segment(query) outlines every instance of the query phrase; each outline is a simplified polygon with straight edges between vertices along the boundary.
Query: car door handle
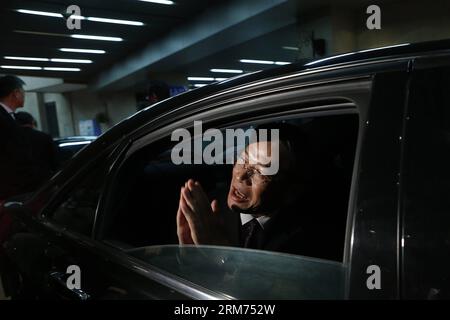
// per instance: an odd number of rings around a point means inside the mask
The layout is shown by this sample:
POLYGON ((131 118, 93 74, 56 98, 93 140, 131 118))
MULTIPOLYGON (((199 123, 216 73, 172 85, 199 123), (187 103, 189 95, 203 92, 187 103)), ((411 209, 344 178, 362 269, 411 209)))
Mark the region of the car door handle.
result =
POLYGON ((50 272, 49 277, 51 282, 55 285, 57 290, 62 290, 62 292, 66 294, 79 300, 85 301, 90 299, 90 295, 82 290, 80 289, 75 289, 77 288, 70 289, 67 285, 67 275, 66 273, 54 271, 55 272, 50 272))

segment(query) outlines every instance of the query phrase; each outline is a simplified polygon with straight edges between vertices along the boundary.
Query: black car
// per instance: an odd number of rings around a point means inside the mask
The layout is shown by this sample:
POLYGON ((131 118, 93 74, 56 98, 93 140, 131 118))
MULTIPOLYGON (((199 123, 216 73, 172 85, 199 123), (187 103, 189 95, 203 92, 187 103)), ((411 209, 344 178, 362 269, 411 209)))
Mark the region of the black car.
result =
MULTIPOLYGON (((450 40, 428 43, 399 45, 327 58, 302 65, 288 65, 277 69, 246 75, 191 91, 156 104, 117 125, 85 148, 52 180, 29 198, 7 202, 3 207, 15 220, 14 232, 4 245, 5 287, 12 298, 140 299, 449 299, 450 252, 450 116, 450 40), (308 248, 303 255, 231 247, 178 245, 175 219, 181 185, 191 176, 200 181, 210 197, 219 198, 227 192, 232 165, 175 164, 171 160, 174 144, 170 134, 181 127, 192 133, 195 120, 203 122, 203 129, 216 128, 221 131, 232 128, 247 128, 269 123, 288 123, 302 129, 319 155, 314 166, 318 169, 308 188, 313 201, 314 216, 304 220, 308 248)), ((305 199, 298 198, 296 207, 299 218, 308 215, 303 204, 305 199)))

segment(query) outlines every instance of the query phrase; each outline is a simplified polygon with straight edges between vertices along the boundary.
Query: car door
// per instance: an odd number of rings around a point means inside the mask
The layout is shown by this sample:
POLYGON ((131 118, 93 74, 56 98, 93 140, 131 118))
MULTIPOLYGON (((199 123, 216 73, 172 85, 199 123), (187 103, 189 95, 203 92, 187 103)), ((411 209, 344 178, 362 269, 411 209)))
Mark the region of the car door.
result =
MULTIPOLYGON (((132 143, 116 155, 107 175, 107 184, 97 201, 95 224, 91 238, 45 219, 44 227, 51 232, 49 247, 45 239, 40 252, 45 252, 44 282, 54 288, 55 279, 60 291, 50 290, 50 295, 67 296, 67 285, 60 277, 72 264, 81 268, 81 292, 68 292, 70 296, 88 295, 92 298, 193 298, 201 299, 226 298, 225 294, 200 285, 131 255, 130 248, 144 245, 148 234, 154 236, 149 245, 169 244, 176 240, 175 225, 176 201, 165 203, 155 190, 179 186, 171 183, 160 185, 154 182, 171 176, 183 180, 187 175, 171 165, 170 173, 157 156, 167 156, 171 133, 178 128, 191 128, 195 120, 203 120, 206 128, 228 128, 265 121, 288 121, 296 117, 306 126, 310 119, 356 115, 357 140, 350 168, 349 191, 345 197, 336 197, 344 210, 340 223, 342 251, 339 264, 346 270, 344 298, 395 298, 397 293, 397 260, 398 246, 397 229, 396 182, 391 186, 393 177, 397 177, 400 155, 399 136, 408 75, 407 62, 401 61, 384 66, 358 67, 345 72, 333 70, 317 76, 291 77, 268 81, 225 94, 191 103, 189 107, 179 109, 148 124, 126 138, 132 143), (367 287, 367 266, 378 264, 382 271, 382 290, 374 291, 367 287), (135 188, 128 184, 137 182, 137 178, 149 178, 135 188), (142 153, 151 158, 141 158, 142 153)), ((335 244, 339 241, 332 237, 333 228, 326 229, 323 221, 333 217, 334 209, 329 207, 328 216, 323 216, 322 225, 318 224, 311 228, 318 244, 335 244)), ((225 178, 222 165, 218 171, 211 168, 199 172, 205 177, 225 178)), ((330 164, 341 167, 343 158, 337 153, 330 164)), ((63 197, 52 211, 67 202, 70 197, 63 197)), ((318 205, 333 203, 326 197, 317 201, 318 205)), ((329 176, 317 181, 326 189, 329 176)), ((225 183, 215 183, 219 190, 226 190, 225 183)), ((324 146, 332 134, 323 136, 321 142, 324 146)), ((318 133, 326 132, 329 126, 317 128, 318 133)), ((328 195, 333 198, 332 191, 340 188, 328 188, 328 195)), ((92 178, 94 185, 98 180, 88 173, 86 179, 92 178)), ((178 197, 177 193, 165 192, 170 196, 178 197)))
POLYGON ((407 299, 449 299, 450 295, 450 204, 448 195, 450 184, 450 173, 448 167, 450 159, 449 138, 450 128, 449 124, 450 98, 449 92, 450 82, 450 58, 448 54, 434 55, 426 56, 416 59, 410 88, 408 109, 405 114, 405 147, 402 172, 401 209, 402 216, 400 234, 402 245, 401 255, 402 271, 402 296, 407 299))
MULTIPOLYGON (((358 77, 342 78, 319 82, 282 91, 280 84, 273 84, 272 90, 261 90, 235 102, 219 97, 227 103, 208 109, 202 109, 202 105, 211 105, 211 101, 201 101, 198 105, 188 108, 177 117, 172 114, 170 118, 163 118, 130 136, 131 145, 114 167, 110 177, 110 183, 101 204, 102 208, 96 232, 96 239, 117 251, 130 256, 134 248, 149 246, 158 252, 158 246, 177 243, 175 217, 179 194, 179 188, 188 176, 195 175, 211 190, 211 196, 219 195, 227 191, 225 180, 230 176, 216 166, 188 166, 175 166, 171 164, 170 154, 174 144, 171 140, 171 133, 178 128, 192 129, 194 121, 203 120, 205 124, 204 129, 211 128, 225 129, 249 125, 263 121, 289 121, 297 118, 310 125, 310 119, 333 119, 316 128, 316 133, 322 133, 322 144, 332 139, 333 133, 338 137, 341 130, 333 131, 332 127, 325 124, 339 123, 339 116, 355 116, 356 121, 357 141, 351 148, 357 148, 351 160, 349 181, 352 187, 351 195, 347 194, 339 199, 345 206, 343 214, 338 222, 341 240, 331 239, 331 229, 325 227, 334 226, 330 219, 328 225, 315 225, 315 239, 331 246, 341 241, 342 249, 339 259, 340 263, 349 271, 349 266, 362 262, 358 257, 362 247, 353 247, 352 239, 354 208, 353 202, 357 193, 359 155, 364 139, 364 128, 367 121, 367 111, 369 107, 372 82, 371 75, 363 74, 358 77)), ((166 273, 174 289, 191 297, 200 297, 189 293, 189 289, 208 290, 197 283, 183 283, 185 280, 158 265, 159 272, 166 273)), ((327 191, 331 198, 320 202, 332 204, 332 190, 337 190, 330 187, 327 191)), ((339 211, 328 210, 328 215, 322 217, 322 223, 339 211)), ((394 83, 400 79, 387 73, 386 78, 394 83)), ((341 147, 351 146, 350 139, 341 141, 341 147)), ((394 261, 396 252, 387 252, 394 261)), ((322 184, 324 195, 329 184, 322 184)), ((222 293, 213 291, 212 296, 222 293)), ((354 277, 351 281, 360 281, 354 277)), ((155 274, 154 270, 148 274, 155 274)))
POLYGON ((353 216, 349 255, 350 266, 349 273, 350 278, 349 299, 397 299, 401 297, 400 292, 399 280, 401 275, 400 250, 402 244, 399 237, 400 216, 398 211, 402 149, 404 141, 404 134, 403 129, 405 109, 409 87, 411 64, 407 59, 384 67, 374 74, 370 104, 364 121, 362 131, 363 141, 358 165, 357 186, 354 201, 353 216))
POLYGON ((17 298, 65 298, 86 300, 101 293, 102 273, 95 262, 96 256, 91 254, 86 248, 92 247, 92 231, 94 226, 99 198, 103 190, 110 165, 114 158, 115 150, 113 146, 102 151, 92 162, 81 168, 68 182, 63 184, 62 188, 50 188, 57 191, 40 212, 34 212, 29 208, 18 203, 11 203, 9 209, 12 215, 22 220, 24 227, 14 234, 8 242, 6 249, 10 260, 14 262, 19 272, 21 280, 17 285, 17 298), (67 285, 67 281, 72 274, 75 287, 67 285))
POLYGON ((8 265, 8 293, 15 299, 67 299, 74 300, 107 299, 179 299, 186 298, 186 294, 181 294, 174 287, 181 288, 186 287, 185 291, 191 296, 207 298, 218 298, 206 291, 188 287, 184 284, 178 282, 124 253, 125 248, 111 250, 111 245, 96 241, 93 236, 94 227, 110 168, 128 142, 125 140, 122 145, 117 141, 102 151, 90 150, 90 154, 95 156, 91 162, 84 166, 65 182, 57 180, 41 192, 46 193, 51 189, 53 196, 42 208, 38 203, 47 196, 36 195, 35 200, 28 206, 18 202, 7 202, 7 210, 17 221, 16 231, 6 243, 6 250, 8 265), (30 208, 37 206, 36 213, 30 208))

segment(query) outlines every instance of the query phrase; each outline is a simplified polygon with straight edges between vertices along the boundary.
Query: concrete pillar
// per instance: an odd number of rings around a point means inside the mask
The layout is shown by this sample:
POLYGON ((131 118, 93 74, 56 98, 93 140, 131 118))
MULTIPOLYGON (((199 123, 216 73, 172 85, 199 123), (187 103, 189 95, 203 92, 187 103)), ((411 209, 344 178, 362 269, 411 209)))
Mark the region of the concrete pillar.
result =
POLYGON ((356 26, 357 21, 354 9, 348 8, 344 8, 342 6, 338 7, 331 7, 330 27, 332 36, 331 35, 330 52, 332 54, 339 54, 353 51, 357 49, 356 26))
POLYGON ((40 130, 46 132, 50 131, 49 130, 48 127, 47 116, 44 99, 44 94, 39 92, 36 93, 37 97, 37 106, 39 114, 40 122, 40 130))

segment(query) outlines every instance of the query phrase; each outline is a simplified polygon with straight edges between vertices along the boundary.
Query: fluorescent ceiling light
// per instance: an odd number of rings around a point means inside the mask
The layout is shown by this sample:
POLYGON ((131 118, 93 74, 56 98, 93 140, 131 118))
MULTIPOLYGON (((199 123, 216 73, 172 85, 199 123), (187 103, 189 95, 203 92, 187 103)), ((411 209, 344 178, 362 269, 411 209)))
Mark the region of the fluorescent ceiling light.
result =
POLYGON ((78 142, 73 142, 61 143, 60 142, 59 147, 71 146, 80 145, 86 145, 91 143, 91 141, 82 141, 78 142))
POLYGON ((138 0, 140 1, 153 3, 169 5, 173 5, 174 3, 173 1, 167 0, 138 0))
POLYGON ((229 79, 227 78, 215 78, 215 81, 223 81, 229 79))
POLYGON ((83 16, 73 14, 69 17, 72 19, 82 20, 86 20, 87 18, 83 16))
POLYGON ((193 86, 197 88, 206 86, 208 84, 194 84, 193 86))
POLYGON ((188 77, 187 79, 190 81, 214 81, 214 78, 210 77, 188 77))
POLYGON ((144 24, 144 23, 137 21, 122 20, 116 19, 105 18, 93 17, 87 17, 87 20, 90 21, 107 23, 120 24, 138 26, 143 26, 144 24))
POLYGON ((290 62, 276 61, 278 62, 266 60, 262 60, 246 59, 241 59, 240 62, 245 63, 262 64, 272 65, 274 64, 279 65, 283 65, 290 64, 290 62))
POLYGON ((236 73, 238 74, 243 73, 243 70, 226 69, 210 69, 211 72, 222 73, 236 73))
POLYGON ((43 61, 47 62, 49 61, 53 62, 70 63, 92 63, 92 60, 74 59, 70 59, 50 58, 52 59, 46 58, 24 57, 8 56, 3 57, 6 59, 13 60, 35 61, 43 61))
POLYGON ((81 71, 81 69, 77 68, 66 68, 50 67, 46 67, 42 68, 42 67, 29 66, 25 66, 7 65, 1 65, 0 68, 7 69, 29 70, 37 70, 56 71, 81 71))
POLYGON ((22 9, 18 9, 17 12, 28 14, 38 15, 45 16, 54 17, 63 18, 63 15, 59 13, 55 13, 49 12, 39 11, 22 9))
POLYGON ((65 52, 85 53, 102 54, 106 53, 107 52, 103 50, 85 49, 67 48, 61 48, 58 50, 65 52))
POLYGON ((281 47, 286 50, 300 51, 299 50, 299 48, 298 47, 286 46, 281 47))
POLYGON ((53 58, 49 60, 52 62, 70 63, 92 63, 92 60, 73 59, 67 59, 53 58))
POLYGON ((38 35, 49 36, 70 37, 80 39, 96 40, 109 41, 123 41, 123 39, 118 37, 95 36, 93 35, 72 34, 72 35, 67 34, 53 33, 40 32, 21 30, 14 30, 13 32, 25 34, 38 35))
POLYGON ((67 68, 51 67, 44 67, 44 70, 49 71, 81 71, 81 69, 77 68, 67 68))
POLYGON ((7 65, 2 65, 1 68, 6 69, 13 69, 30 70, 42 70, 42 68, 40 67, 24 66, 7 65))
POLYGON ((241 59, 240 62, 245 63, 262 64, 272 64, 276 63, 274 61, 262 60, 246 59, 241 59))
POLYGON ((96 40, 107 41, 123 41, 123 39, 118 37, 113 37, 99 36, 89 35, 75 34, 71 34, 70 37, 78 39, 96 40))
MULTIPOLYGON (((71 15, 70 17, 73 19, 82 20, 86 20, 96 22, 119 24, 138 26, 142 26, 145 24, 143 23, 138 21, 134 21, 117 19, 106 18, 96 17, 88 17, 77 15, 71 15)), ((63 15, 59 13, 39 11, 22 9, 18 9, 17 12, 28 14, 31 14, 52 17, 63 18, 63 15)))
POLYGON ((3 58, 10 60, 15 60, 32 61, 49 61, 49 59, 48 58, 44 58, 28 57, 10 56, 6 56, 3 58))

